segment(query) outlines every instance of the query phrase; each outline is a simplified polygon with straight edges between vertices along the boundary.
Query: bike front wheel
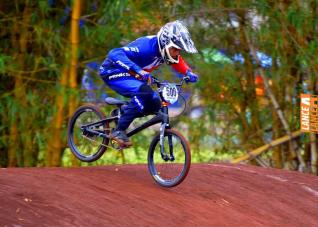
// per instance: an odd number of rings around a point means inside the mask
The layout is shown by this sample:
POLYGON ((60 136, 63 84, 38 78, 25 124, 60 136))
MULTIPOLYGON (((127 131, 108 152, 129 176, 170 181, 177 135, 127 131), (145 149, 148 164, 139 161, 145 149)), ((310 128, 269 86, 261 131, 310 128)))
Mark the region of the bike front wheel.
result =
POLYGON ((97 122, 105 118, 105 116, 97 106, 93 105, 85 105, 78 108, 73 115, 69 121, 68 128, 68 143, 71 150, 74 155, 80 160, 86 162, 90 162, 94 161, 98 159, 102 156, 106 149, 109 142, 108 138, 97 136, 85 131, 82 127, 89 124, 93 124, 92 126, 89 126, 89 129, 102 134, 108 133, 109 131, 108 123, 100 123, 95 125, 93 123, 97 122))
POLYGON ((152 141, 148 153, 148 167, 149 171, 156 183, 164 187, 172 187, 176 186, 182 182, 186 177, 189 171, 191 162, 191 156, 189 143, 187 141, 178 131, 170 129, 166 129, 164 134, 162 146, 160 143, 160 134, 156 135, 152 141))

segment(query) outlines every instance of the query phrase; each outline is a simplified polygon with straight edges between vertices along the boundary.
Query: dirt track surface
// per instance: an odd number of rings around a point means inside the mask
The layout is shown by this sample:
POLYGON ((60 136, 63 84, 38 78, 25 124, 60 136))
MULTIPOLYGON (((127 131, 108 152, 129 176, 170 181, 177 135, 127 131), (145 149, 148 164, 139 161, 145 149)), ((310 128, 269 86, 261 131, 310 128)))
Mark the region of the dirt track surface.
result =
POLYGON ((38 168, 0 169, 0 226, 245 226, 318 226, 318 177, 294 172, 241 165, 213 164, 193 165, 187 178, 180 186, 172 189, 165 189, 156 185, 149 174, 146 165, 134 165, 78 168, 38 168))

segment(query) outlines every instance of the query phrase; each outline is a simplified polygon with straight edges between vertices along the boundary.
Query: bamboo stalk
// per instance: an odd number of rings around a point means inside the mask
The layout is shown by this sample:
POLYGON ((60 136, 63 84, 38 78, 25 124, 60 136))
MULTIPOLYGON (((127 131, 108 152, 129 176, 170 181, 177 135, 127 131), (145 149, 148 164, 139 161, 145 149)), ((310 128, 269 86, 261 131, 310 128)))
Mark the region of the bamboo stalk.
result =
MULTIPOLYGON (((25 27, 29 24, 30 14, 29 16, 30 11, 27 2, 25 6, 24 6, 22 19, 24 27, 20 27, 16 21, 13 27, 12 46, 17 48, 17 55, 14 56, 15 60, 19 65, 22 72, 25 65, 25 58, 27 46, 26 37, 28 36, 27 27, 25 27), (15 36, 17 34, 21 34, 17 43, 15 36)), ((19 121, 21 121, 21 112, 17 112, 15 117, 10 124, 10 136, 8 152, 9 160, 9 166, 24 166, 24 155, 26 151, 22 148, 21 143, 21 137, 19 133, 19 121)), ((15 78, 14 91, 14 98, 19 107, 25 108, 27 106, 25 98, 26 94, 25 88, 25 84, 24 84, 20 74, 15 78)))
MULTIPOLYGON (((71 60, 70 71, 69 84, 71 91, 69 103, 68 116, 72 115, 77 105, 76 101, 76 97, 74 93, 72 92, 76 90, 77 84, 77 73, 78 61, 79 37, 79 22, 81 10, 81 1, 79 0, 75 0, 73 3, 72 13, 71 30, 70 38, 71 48, 71 60)), ((78 166, 78 161, 75 156, 72 156, 72 165, 74 166, 78 166)))
POLYGON ((248 154, 242 156, 231 161, 232 164, 237 163, 253 159, 256 157, 269 149, 284 143, 290 140, 298 137, 304 133, 300 131, 296 131, 296 132, 291 133, 291 135, 286 135, 275 140, 260 147, 249 152, 248 153, 248 154))
POLYGON ((70 50, 70 59, 68 58, 66 53, 66 64, 63 70, 60 83, 61 84, 61 88, 57 97, 56 102, 56 106, 57 110, 56 114, 54 118, 54 126, 52 130, 52 136, 50 142, 48 146, 48 165, 53 166, 58 166, 60 165, 62 149, 63 149, 63 140, 61 134, 62 130, 62 126, 64 123, 66 111, 65 106, 64 100, 66 93, 65 89, 68 83, 71 90, 70 98, 68 104, 69 109, 68 114, 73 113, 76 105, 75 98, 73 92, 77 85, 77 76, 78 54, 79 32, 79 26, 80 10, 81 0, 73 0, 72 12, 71 31, 69 39, 70 41, 70 48, 71 49, 67 48, 67 52, 70 50))
MULTIPOLYGON (((15 117, 10 120, 12 121, 9 121, 9 131, 8 158, 8 165, 9 167, 13 167, 17 166, 17 153, 19 149, 18 130, 17 124, 18 120, 17 121, 17 116, 14 112, 15 117)), ((14 98, 16 98, 19 93, 20 93, 19 90, 24 87, 23 86, 18 88, 18 86, 22 83, 20 82, 21 78, 15 78, 15 85, 13 91, 14 98)), ((12 46, 18 46, 17 40, 15 39, 15 35, 18 31, 18 27, 17 23, 14 23, 13 28, 13 30, 11 40, 12 46)), ((15 55, 13 59, 17 59, 17 55, 15 55)), ((24 89, 23 90, 20 92, 24 92, 24 89)))
MULTIPOLYGON (((78 56, 79 36, 79 21, 81 9, 81 1, 79 0, 75 0, 73 3, 72 13, 71 30, 70 38, 71 48, 71 59, 70 70, 69 85, 71 89, 71 92, 74 91, 77 86, 77 76, 78 56)), ((70 97, 69 106, 69 115, 71 115, 74 111, 76 107, 76 100, 74 94, 72 93, 70 97)))

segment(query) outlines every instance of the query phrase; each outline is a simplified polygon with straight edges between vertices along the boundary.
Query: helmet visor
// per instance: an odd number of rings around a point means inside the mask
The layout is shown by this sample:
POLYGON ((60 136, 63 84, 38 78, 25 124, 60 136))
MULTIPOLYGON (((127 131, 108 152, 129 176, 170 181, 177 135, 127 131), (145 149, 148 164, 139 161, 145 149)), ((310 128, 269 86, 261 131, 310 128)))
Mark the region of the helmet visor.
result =
POLYGON ((174 25, 172 34, 171 41, 182 49, 188 53, 196 53, 198 52, 192 40, 189 32, 186 26, 184 26, 181 22, 177 21, 174 25))

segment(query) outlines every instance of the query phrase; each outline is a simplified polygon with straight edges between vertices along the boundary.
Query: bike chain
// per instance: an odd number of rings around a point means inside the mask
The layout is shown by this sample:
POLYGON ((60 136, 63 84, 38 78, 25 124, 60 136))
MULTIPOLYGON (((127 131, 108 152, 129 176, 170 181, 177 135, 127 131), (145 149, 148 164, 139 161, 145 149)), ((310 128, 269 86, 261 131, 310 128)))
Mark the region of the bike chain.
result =
POLYGON ((97 144, 105 147, 108 148, 112 149, 116 151, 122 151, 123 149, 124 148, 120 148, 118 149, 111 146, 100 143, 95 140, 88 137, 84 135, 81 135, 88 140, 93 142, 97 144))

